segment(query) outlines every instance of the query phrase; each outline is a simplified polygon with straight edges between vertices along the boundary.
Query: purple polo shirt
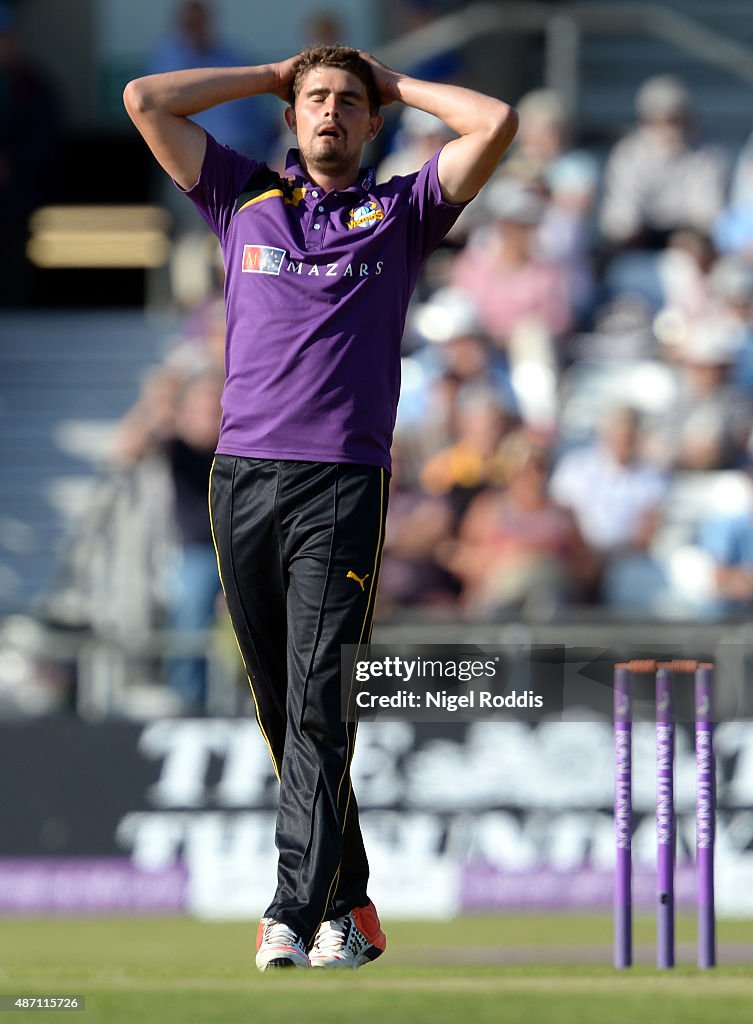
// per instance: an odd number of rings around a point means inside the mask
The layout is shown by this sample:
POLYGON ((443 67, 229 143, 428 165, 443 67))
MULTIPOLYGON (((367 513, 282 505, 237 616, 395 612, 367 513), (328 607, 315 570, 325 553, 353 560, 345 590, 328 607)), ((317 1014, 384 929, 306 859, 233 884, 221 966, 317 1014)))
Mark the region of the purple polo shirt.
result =
POLYGON ((219 144, 208 134, 206 156, 197 182, 187 193, 220 240, 226 271, 225 295, 227 316, 226 379, 218 453, 259 458, 368 464, 391 469, 390 450, 400 386, 400 344, 409 300, 423 263, 455 221, 464 207, 443 201, 437 173, 438 153, 416 174, 376 184, 373 170, 363 171, 353 187, 326 193, 306 178, 294 149, 289 153, 286 177, 219 144))

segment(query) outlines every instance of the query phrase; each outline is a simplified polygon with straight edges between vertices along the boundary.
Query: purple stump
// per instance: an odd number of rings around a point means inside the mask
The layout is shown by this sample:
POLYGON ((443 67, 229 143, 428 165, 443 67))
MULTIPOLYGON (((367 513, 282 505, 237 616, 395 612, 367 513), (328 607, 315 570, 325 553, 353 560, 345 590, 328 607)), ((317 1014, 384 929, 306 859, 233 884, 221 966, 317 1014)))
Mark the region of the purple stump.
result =
POLYGON ((614 965, 619 970, 632 966, 632 676, 628 665, 616 665, 614 671, 615 784, 614 816, 615 822, 616 850, 614 897, 614 965))
POLYGON ((714 673, 713 665, 698 665, 695 675, 695 743, 696 765, 696 852, 698 935, 697 963, 699 968, 706 969, 716 966, 716 939, 714 893, 714 848, 716 812, 715 807, 715 769, 713 745, 713 713, 712 704, 714 673))
POLYGON ((657 967, 662 969, 674 967, 675 961, 674 918, 675 819, 674 806, 674 750, 675 728, 673 719, 672 696, 673 675, 671 670, 665 667, 658 667, 656 678, 656 818, 657 840, 657 967))

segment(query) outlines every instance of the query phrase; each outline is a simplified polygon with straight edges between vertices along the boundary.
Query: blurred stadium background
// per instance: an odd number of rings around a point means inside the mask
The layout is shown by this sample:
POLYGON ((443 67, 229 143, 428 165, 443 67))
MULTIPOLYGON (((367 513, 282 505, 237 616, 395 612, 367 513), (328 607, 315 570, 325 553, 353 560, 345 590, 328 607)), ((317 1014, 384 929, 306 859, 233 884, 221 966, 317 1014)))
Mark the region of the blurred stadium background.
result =
MULTIPOLYGON (((398 68, 476 86, 519 106, 520 136, 495 177, 426 268, 406 330, 394 480, 375 641, 506 645, 511 671, 526 673, 537 645, 567 645, 593 656, 657 650, 714 656, 720 669, 718 905, 723 916, 753 916, 753 576, 753 23, 744 0, 636 2, 463 4, 452 0, 289 0, 282 13, 248 0, 4 0, 0 5, 0 653, 0 913, 5 915, 176 914, 252 920, 263 908, 273 885, 275 780, 255 724, 217 585, 205 510, 206 479, 217 429, 222 367, 221 270, 213 240, 160 176, 121 107, 125 81, 152 68, 282 59, 309 41, 334 39, 370 50, 398 68)), ((611 903, 612 753, 610 722, 599 720, 544 725, 365 723, 353 771, 373 868, 373 897, 386 917, 446 918, 465 913, 570 911, 604 913, 611 903)), ((385 175, 412 171, 443 142, 442 125, 391 109, 373 158, 385 175)), ((278 163, 284 150, 279 104, 259 102, 208 121, 221 139, 278 163)), ((653 740, 647 724, 637 729, 637 905, 653 906, 653 740)), ((692 908, 693 762, 689 736, 682 734, 678 754, 679 902, 692 908)), ((736 958, 751 962, 753 948, 737 946, 736 958)))

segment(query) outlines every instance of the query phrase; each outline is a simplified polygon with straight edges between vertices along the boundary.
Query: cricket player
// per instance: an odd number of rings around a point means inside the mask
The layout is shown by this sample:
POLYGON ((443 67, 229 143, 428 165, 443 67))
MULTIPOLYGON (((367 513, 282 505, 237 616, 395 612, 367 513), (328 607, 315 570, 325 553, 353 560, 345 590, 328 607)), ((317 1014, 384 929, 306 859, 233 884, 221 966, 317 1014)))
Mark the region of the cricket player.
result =
POLYGON ((258 928, 256 964, 260 970, 282 967, 357 968, 381 955, 387 944, 367 892, 368 868, 350 776, 356 729, 341 714, 340 647, 362 644, 370 637, 383 542, 390 469, 390 448, 400 384, 400 345, 406 310, 423 264, 493 171, 516 132, 517 116, 507 104, 462 87, 421 81, 390 70, 370 55, 344 46, 314 47, 281 62, 262 66, 178 71, 133 80, 124 91, 126 109, 157 160, 197 207, 221 242, 226 273, 227 350, 222 426, 210 483, 210 507, 221 580, 253 694, 257 718, 281 786, 275 838, 279 853, 277 890, 258 928), (222 145, 189 118, 222 102, 271 93, 285 102, 285 122, 296 140, 283 175, 222 145), (373 169, 361 167, 362 148, 381 130, 380 107, 395 102, 433 113, 457 133, 417 173, 378 184, 373 169))

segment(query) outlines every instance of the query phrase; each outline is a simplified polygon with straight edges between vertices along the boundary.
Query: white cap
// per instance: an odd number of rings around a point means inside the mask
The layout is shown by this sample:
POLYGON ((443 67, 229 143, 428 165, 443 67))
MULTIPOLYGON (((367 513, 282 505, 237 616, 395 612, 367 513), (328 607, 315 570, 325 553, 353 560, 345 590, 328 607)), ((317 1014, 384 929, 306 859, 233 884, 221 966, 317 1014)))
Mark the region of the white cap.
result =
POLYGON ((407 107, 402 113, 400 119, 400 130, 413 139, 428 136, 439 136, 443 138, 451 138, 456 134, 441 119, 432 114, 414 107, 407 107))
POLYGON ((537 192, 520 184, 513 180, 503 178, 490 185, 484 193, 484 205, 489 214, 496 219, 518 224, 535 225, 539 223, 545 208, 545 201, 537 192))
POLYGON ((730 364, 734 361, 742 340, 739 327, 732 323, 715 319, 699 321, 690 327, 686 336, 679 346, 678 353, 683 362, 698 366, 718 366, 730 364))
POLYGON ((412 316, 412 327, 426 342, 443 343, 465 336, 483 334, 477 307, 471 298, 461 290, 451 287, 437 289, 427 302, 418 305, 412 316))

